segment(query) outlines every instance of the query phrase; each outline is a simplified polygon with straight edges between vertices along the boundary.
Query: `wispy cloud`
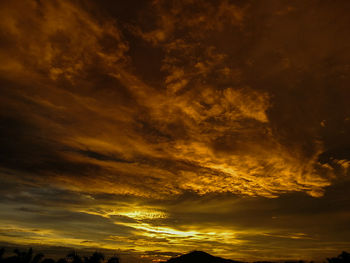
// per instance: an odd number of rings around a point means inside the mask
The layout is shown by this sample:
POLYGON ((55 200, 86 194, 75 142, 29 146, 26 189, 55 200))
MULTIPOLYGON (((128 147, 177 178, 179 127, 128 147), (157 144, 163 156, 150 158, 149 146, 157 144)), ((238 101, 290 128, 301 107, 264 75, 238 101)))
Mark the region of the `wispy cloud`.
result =
MULTIPOLYGON (((26 243, 44 242, 75 246, 119 247, 125 249, 145 250, 145 244, 150 244, 149 250, 158 250, 165 254, 172 249, 180 252, 201 247, 227 256, 233 248, 248 249, 236 257, 245 258, 251 251, 246 247, 262 251, 263 243, 273 239, 290 244, 299 240, 312 242, 326 236, 323 230, 305 229, 299 219, 311 228, 311 221, 320 219, 320 226, 325 226, 327 211, 321 216, 285 215, 275 215, 274 204, 279 212, 286 203, 289 209, 295 209, 295 204, 282 198, 293 195, 297 202, 320 202, 325 205, 339 195, 329 196, 326 192, 348 183, 349 165, 349 124, 348 59, 349 21, 341 5, 294 2, 284 5, 271 1, 264 5, 252 2, 154 1, 147 3, 142 10, 112 4, 69 1, 5 1, 1 3, 0 90, 1 176, 4 182, 1 191, 3 210, 3 240, 26 243), (112 16, 120 6, 132 14, 112 16), (250 202, 266 211, 242 209, 250 202), (252 240, 260 244, 253 248, 252 240), (4 229, 12 229, 7 236, 4 229)), ((340 228, 349 216, 339 208, 336 213, 340 228)))

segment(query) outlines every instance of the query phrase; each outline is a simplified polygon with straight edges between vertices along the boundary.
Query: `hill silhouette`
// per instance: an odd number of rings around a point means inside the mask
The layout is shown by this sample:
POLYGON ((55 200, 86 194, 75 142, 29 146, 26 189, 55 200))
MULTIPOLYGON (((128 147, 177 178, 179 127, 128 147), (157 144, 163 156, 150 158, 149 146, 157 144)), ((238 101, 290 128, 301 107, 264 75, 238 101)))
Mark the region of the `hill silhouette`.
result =
MULTIPOLYGON (((115 255, 109 258, 105 258, 104 254, 99 252, 95 252, 90 256, 81 256, 75 251, 72 252, 58 259, 45 258, 44 254, 40 253, 36 254, 31 247, 26 251, 21 251, 17 249, 13 250, 13 254, 5 257, 5 248, 0 248, 0 263, 120 263, 119 257, 115 255)), ((169 259, 163 263, 233 263, 244 263, 246 262, 232 260, 214 256, 202 251, 191 251, 193 252, 169 259)), ((327 263, 350 263, 350 253, 344 251, 336 257, 327 258, 327 263)), ((306 263, 308 262, 300 260, 298 261, 284 261, 284 263, 306 263)), ((276 263, 278 262, 266 261, 257 261, 253 263, 276 263)), ((126 261, 122 261, 122 263, 129 263, 126 261)))
POLYGON ((241 263, 243 262, 226 259, 219 257, 213 256, 205 252, 201 251, 194 251, 187 254, 182 255, 168 260, 167 263, 202 263, 241 263))

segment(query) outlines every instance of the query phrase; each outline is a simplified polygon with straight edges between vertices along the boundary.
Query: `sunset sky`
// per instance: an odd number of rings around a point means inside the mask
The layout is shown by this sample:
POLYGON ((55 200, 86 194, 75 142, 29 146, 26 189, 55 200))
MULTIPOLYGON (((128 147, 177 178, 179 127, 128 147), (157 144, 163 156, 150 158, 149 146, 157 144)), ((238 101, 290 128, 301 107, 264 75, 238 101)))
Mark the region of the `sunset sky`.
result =
POLYGON ((153 0, 100 1, 70 0, 5 0, 0 3, 0 244, 41 247, 59 246, 80 249, 111 249, 150 261, 200 249, 216 256, 240 260, 323 259, 350 248, 350 1, 334 0, 260 0, 153 0))

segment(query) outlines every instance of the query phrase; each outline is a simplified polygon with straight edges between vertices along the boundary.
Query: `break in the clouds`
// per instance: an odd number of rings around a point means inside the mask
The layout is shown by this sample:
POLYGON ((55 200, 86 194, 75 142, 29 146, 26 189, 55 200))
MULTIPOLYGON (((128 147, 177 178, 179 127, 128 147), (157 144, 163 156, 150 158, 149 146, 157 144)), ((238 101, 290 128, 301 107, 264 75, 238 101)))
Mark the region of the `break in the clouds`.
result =
POLYGON ((183 252, 193 248, 203 248, 226 256, 235 255, 242 259, 265 258, 273 250, 274 258, 308 256, 315 256, 313 250, 327 247, 332 252, 349 244, 342 227, 349 221, 348 199, 340 200, 336 190, 349 182, 350 153, 349 30, 349 3, 326 1, 268 1, 263 3, 250 1, 154 1, 119 3, 111 1, 92 2, 72 1, 29 1, 3 1, 0 5, 0 59, 0 109, 2 200, 2 240, 22 244, 40 243, 127 249, 138 251, 183 252), (339 229, 325 231, 326 217, 335 215, 331 225, 338 224, 339 229), (299 211, 295 203, 306 202, 303 209, 311 209, 310 213, 299 211), (336 204, 334 211, 323 208, 336 204), (319 228, 311 226, 317 220, 319 228))

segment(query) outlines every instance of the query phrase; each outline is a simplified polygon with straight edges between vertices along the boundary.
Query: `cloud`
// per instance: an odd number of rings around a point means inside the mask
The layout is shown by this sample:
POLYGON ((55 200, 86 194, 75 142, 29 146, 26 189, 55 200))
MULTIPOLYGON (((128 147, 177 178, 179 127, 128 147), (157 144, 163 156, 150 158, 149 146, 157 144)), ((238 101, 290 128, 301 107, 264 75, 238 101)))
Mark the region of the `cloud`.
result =
POLYGON ((151 244, 149 250, 167 253, 176 245, 178 253, 200 246, 209 250, 215 245, 224 247, 216 252, 227 256, 232 249, 248 250, 235 256, 244 258, 255 249, 260 251, 259 257, 264 258, 265 241, 275 247, 278 242, 285 244, 285 252, 295 256, 299 242, 312 242, 331 236, 331 244, 347 238, 342 236, 334 237, 320 228, 328 227, 325 218, 334 212, 340 229, 348 218, 344 207, 312 216, 297 209, 296 204, 306 202, 304 208, 333 206, 327 200, 348 203, 332 192, 347 183, 349 171, 349 153, 350 111, 348 105, 348 19, 345 13, 347 4, 287 2, 286 6, 271 0, 266 3, 220 1, 216 4, 203 1, 155 1, 143 4, 139 11, 123 3, 83 3, 76 1, 6 1, 1 4, 0 84, 1 88, 0 109, 1 176, 4 182, 0 189, 6 228, 13 229, 13 242, 19 242, 22 234, 28 242, 61 242, 65 245, 133 248, 139 252, 145 250, 145 244, 151 244), (42 224, 41 237, 36 230, 35 222, 42 224), (56 226, 61 220, 68 220, 60 227, 56 226), (287 251, 287 244, 294 247, 287 251))
MULTIPOLYGON (((168 10, 160 3, 155 3, 159 11, 160 22, 155 26, 166 26, 162 21, 182 21, 182 26, 187 29, 180 35, 168 30, 174 36, 159 44, 165 53, 162 69, 166 75, 163 90, 150 86, 132 72, 129 65, 133 61, 127 54, 129 44, 114 21, 91 16, 87 11, 70 2, 46 3, 29 2, 24 4, 36 15, 22 14, 22 9, 8 13, 2 25, 9 41, 16 43, 19 56, 6 58, 19 66, 17 71, 4 68, 4 72, 14 73, 19 79, 5 80, 5 87, 12 85, 22 86, 21 89, 8 89, 3 101, 7 111, 20 107, 24 111, 5 114, 7 120, 3 127, 22 130, 24 126, 31 128, 31 136, 18 135, 18 140, 38 154, 18 165, 23 169, 40 170, 63 187, 95 192, 121 193, 161 198, 165 195, 177 194, 189 190, 204 194, 210 192, 227 192, 275 197, 282 193, 292 191, 305 191, 314 196, 322 196, 323 188, 330 184, 327 167, 319 164, 317 158, 324 146, 311 136, 308 144, 314 148, 306 157, 300 144, 291 147, 276 129, 276 121, 273 115, 275 94, 244 83, 242 68, 229 66, 231 58, 212 44, 207 46, 186 35, 192 33, 195 26, 210 34, 213 26, 223 30, 231 24, 240 33, 244 22, 246 7, 235 6, 224 1, 217 7, 199 8, 199 14, 192 18, 185 16, 183 20, 176 20, 174 15, 191 3, 185 3, 168 10), (212 12, 219 12, 223 17, 208 25, 208 18, 212 12), (36 82, 35 87, 18 81, 25 76, 36 82), (31 29, 21 25, 26 16, 30 16, 31 29), (187 163, 182 168, 176 163, 187 163), (141 183, 138 177, 145 178, 141 183)), ((15 157, 21 163, 27 153, 16 150, 17 146, 4 142, 18 155, 4 161, 9 168, 15 157)))

